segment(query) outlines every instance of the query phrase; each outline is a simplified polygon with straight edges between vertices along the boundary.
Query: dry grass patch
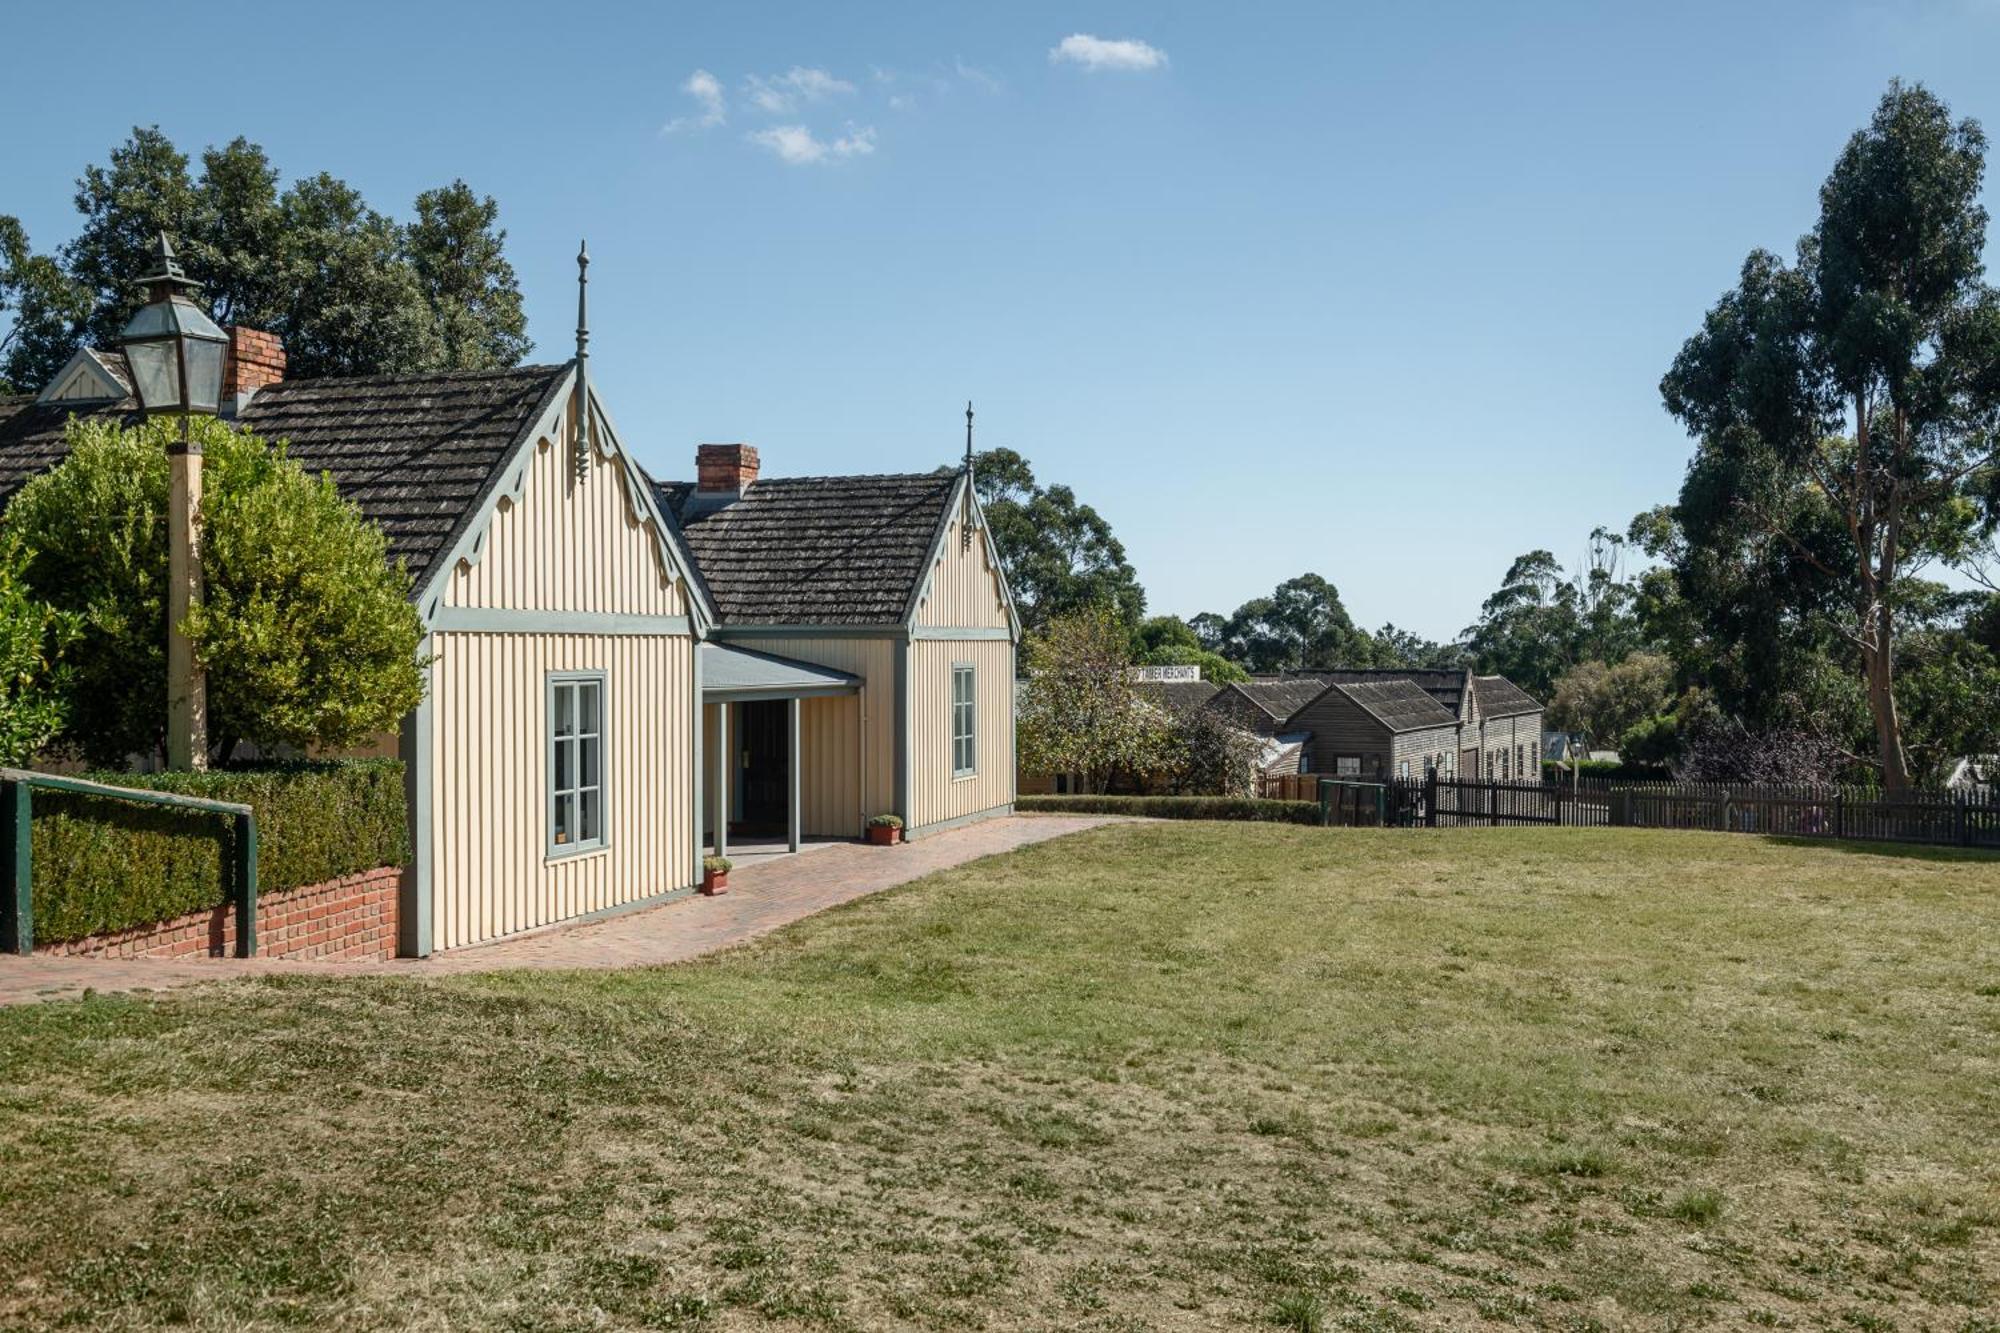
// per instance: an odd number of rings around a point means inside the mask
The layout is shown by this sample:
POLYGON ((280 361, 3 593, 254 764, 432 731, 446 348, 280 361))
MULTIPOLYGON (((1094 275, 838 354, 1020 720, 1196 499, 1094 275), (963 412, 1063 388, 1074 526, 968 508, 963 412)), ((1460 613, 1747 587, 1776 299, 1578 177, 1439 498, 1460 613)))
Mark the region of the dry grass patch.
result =
POLYGON ((262 982, 151 999, 103 998, 0 1012, 0 1325, 523 1329, 770 1328, 1797 1328, 1983 1330, 1999 1328, 2000 862, 1945 854, 1850 851, 1719 836, 1583 831, 1358 832, 1184 824, 1111 827, 967 867, 803 923, 755 946, 689 966, 632 973, 262 982))

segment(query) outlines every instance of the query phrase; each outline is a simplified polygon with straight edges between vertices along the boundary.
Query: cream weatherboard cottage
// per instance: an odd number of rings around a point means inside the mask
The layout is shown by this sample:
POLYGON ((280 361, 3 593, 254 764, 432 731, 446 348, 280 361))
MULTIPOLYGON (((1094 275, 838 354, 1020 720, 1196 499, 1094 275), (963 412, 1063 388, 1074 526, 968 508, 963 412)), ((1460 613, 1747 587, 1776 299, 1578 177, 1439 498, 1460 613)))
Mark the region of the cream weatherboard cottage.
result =
MULTIPOLYGON (((702 445, 694 483, 657 483, 642 470, 603 406, 582 354, 567 364, 496 371, 285 381, 282 350, 265 333, 232 329, 225 393, 235 420, 331 478, 388 536, 391 554, 410 568, 429 659, 426 699, 382 747, 405 760, 413 844, 398 909, 401 952, 418 956, 653 900, 697 884, 704 852, 743 838, 857 837, 873 814, 900 814, 913 837, 1011 810, 1014 798, 1012 681, 1020 628, 969 473, 764 479, 751 446, 702 445)), ((120 354, 81 352, 41 394, 0 400, 0 500, 63 457, 68 417, 135 413, 120 354)))

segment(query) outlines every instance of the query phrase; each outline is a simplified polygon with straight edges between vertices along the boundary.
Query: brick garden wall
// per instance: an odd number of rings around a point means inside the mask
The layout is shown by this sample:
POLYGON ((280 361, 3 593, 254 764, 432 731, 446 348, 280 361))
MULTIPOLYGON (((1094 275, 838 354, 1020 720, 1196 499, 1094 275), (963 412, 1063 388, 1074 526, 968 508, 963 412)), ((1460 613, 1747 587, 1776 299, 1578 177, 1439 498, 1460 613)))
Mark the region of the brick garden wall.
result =
MULTIPOLYGON (((356 961, 394 957, 397 937, 397 898, 402 871, 396 867, 383 867, 323 883, 259 896, 257 919, 259 957, 356 961)), ((235 909, 231 904, 149 926, 36 947, 39 954, 125 958, 178 958, 234 955, 236 932, 235 909)))

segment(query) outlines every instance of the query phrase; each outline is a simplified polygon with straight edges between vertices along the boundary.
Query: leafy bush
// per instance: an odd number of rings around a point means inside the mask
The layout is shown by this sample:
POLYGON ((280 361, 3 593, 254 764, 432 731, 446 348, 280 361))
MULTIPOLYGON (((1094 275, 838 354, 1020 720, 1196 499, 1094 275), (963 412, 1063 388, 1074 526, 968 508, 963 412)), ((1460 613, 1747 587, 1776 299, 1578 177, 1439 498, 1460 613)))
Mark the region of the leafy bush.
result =
MULTIPOLYGON (((230 892, 231 817, 129 804, 115 799, 36 791, 33 798, 33 907, 37 940, 59 941, 149 924, 221 905, 230 892)), ((94 781, 248 804, 256 813, 259 838, 259 891, 266 894, 403 862, 408 848, 402 764, 391 759, 196 773, 88 774, 94 781)))
MULTIPOLYGON (((1632 781, 1669 781, 1673 777, 1671 770, 1664 765, 1606 760, 1586 760, 1578 762, 1582 776, 1587 779, 1620 779, 1632 781)), ((1564 783, 1570 780, 1570 765, 1546 759, 1541 767, 1544 782, 1564 783)))
POLYGON ((702 866, 705 872, 717 875, 727 875, 733 868, 733 860, 725 856, 718 856, 710 855, 703 858, 702 866))
POLYGON ((882 827, 899 829, 904 826, 904 822, 900 816, 893 814, 879 814, 869 818, 866 823, 871 827, 882 827))
POLYGON ((1216 796, 1023 795, 1017 798, 1016 810, 1032 813, 1081 813, 1125 815, 1167 819, 1220 820, 1290 823, 1317 825, 1321 818, 1319 804, 1308 801, 1288 801, 1216 796))
MULTIPOLYGON (((211 743, 224 760, 238 741, 298 750, 346 748, 393 728, 422 696, 421 634, 405 568, 387 561, 385 537, 322 476, 308 476, 284 451, 212 418, 193 423, 205 456, 201 560, 207 600, 186 621, 197 658, 206 666, 211 743)), ((79 618, 82 633, 67 653, 67 715, 59 743, 102 768, 161 749, 165 727, 168 441, 177 424, 157 418, 136 427, 72 420, 66 461, 25 485, 7 509, 7 525, 25 548, 24 586, 31 596, 79 618)))

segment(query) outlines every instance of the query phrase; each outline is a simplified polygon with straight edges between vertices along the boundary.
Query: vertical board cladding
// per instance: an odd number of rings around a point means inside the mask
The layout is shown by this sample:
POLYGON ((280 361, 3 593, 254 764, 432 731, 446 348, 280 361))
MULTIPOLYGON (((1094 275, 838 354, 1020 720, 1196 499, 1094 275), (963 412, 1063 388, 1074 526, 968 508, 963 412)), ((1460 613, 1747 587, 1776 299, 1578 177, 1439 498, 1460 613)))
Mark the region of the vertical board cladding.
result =
POLYGON ((1009 627, 1003 581, 992 561, 984 532, 973 531, 969 542, 965 540, 964 513, 962 505, 947 528, 937 561, 930 572, 928 587, 916 613, 915 624, 926 627, 967 627, 1002 630, 1009 627))
POLYGON ((725 630, 718 636, 743 648, 833 668, 862 678, 859 695, 803 701, 801 721, 802 794, 806 834, 859 837, 865 816, 895 811, 895 664, 903 645, 897 637, 729 636, 725 630), (813 789, 823 778, 825 787, 813 789))
POLYGON ((1432 767, 1445 768, 1458 746, 1456 725, 1445 725, 1401 733, 1396 736, 1394 758, 1390 776, 1425 777, 1432 767), (1407 776, 1394 766, 1407 763, 1409 767, 1407 776))
POLYGON ((634 500, 622 461, 599 453, 582 481, 573 480, 568 428, 538 439, 529 457, 500 483, 509 491, 499 500, 476 562, 461 562, 449 575, 446 606, 681 616, 688 610, 682 585, 672 580, 656 546, 658 539, 651 517, 635 517, 634 500))
POLYGON ((643 899, 693 883, 696 860, 690 814, 693 797, 693 639, 684 635, 607 635, 540 633, 440 633, 432 636, 430 838, 433 948, 459 947, 643 899), (600 671, 605 676, 604 848, 562 856, 549 856, 548 675, 568 671, 600 671))
POLYGON ((1016 794, 1014 714, 1015 645, 1004 639, 959 640, 921 639, 911 645, 913 657, 909 692, 911 829, 916 830, 1012 804, 1016 794), (974 666, 976 771, 971 777, 954 777, 952 754, 952 667, 962 663, 974 666))

